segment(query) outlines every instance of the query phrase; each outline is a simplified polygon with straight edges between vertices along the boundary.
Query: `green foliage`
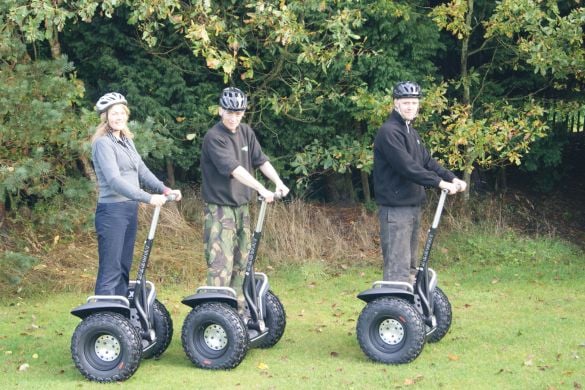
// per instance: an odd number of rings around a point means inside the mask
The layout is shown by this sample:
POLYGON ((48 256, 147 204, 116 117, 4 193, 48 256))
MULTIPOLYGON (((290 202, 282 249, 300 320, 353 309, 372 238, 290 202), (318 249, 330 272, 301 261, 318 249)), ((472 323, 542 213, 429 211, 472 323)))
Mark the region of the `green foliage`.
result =
MULTIPOLYGON (((435 7, 431 14, 438 26, 450 33, 460 41, 460 73, 448 81, 447 96, 452 96, 456 99, 447 109, 440 111, 442 123, 435 122, 429 135, 433 149, 439 153, 450 166, 469 173, 477 166, 488 168, 509 164, 520 165, 529 153, 534 143, 550 134, 550 126, 547 120, 550 115, 535 101, 535 97, 567 86, 573 80, 581 80, 583 67, 582 28, 585 22, 582 16, 582 7, 568 5, 563 17, 556 2, 527 0, 519 1, 502 0, 494 3, 482 0, 454 0, 435 7)), ((537 148, 553 144, 540 142, 537 148)))
POLYGON ((28 254, 17 252, 5 251, 0 254, 0 284, 16 285, 20 284, 24 275, 34 266, 39 263, 39 259, 28 254))
POLYGON ((78 70, 88 90, 88 105, 92 105, 106 91, 117 91, 123 93, 128 100, 134 121, 132 129, 137 131, 136 144, 150 168, 156 171, 165 171, 165 158, 182 170, 178 175, 183 177, 198 164, 200 143, 203 134, 213 121, 209 114, 209 107, 216 104, 221 85, 213 79, 199 61, 194 60, 191 53, 178 34, 168 27, 160 26, 155 46, 149 47, 135 38, 136 28, 126 24, 130 11, 124 8, 119 10, 109 18, 95 17, 92 24, 68 25, 64 32, 63 49, 78 66, 78 70), (187 140, 188 133, 193 135, 187 140), (98 52, 94 47, 101 47, 98 52))
POLYGON ((496 10, 492 18, 486 22, 486 38, 497 36, 504 36, 515 41, 517 49, 518 56, 524 60, 533 67, 535 73, 545 76, 550 73, 555 79, 565 82, 574 78, 581 82, 585 81, 585 49, 583 45, 583 27, 585 27, 585 8, 577 4, 562 12, 559 8, 559 2, 527 0, 520 1, 512 0, 503 0, 498 2, 496 10))
POLYGON ((298 188, 305 188, 308 184, 307 180, 311 175, 332 172, 343 174, 353 169, 361 170, 370 173, 373 167, 373 156, 371 146, 346 136, 336 136, 334 140, 326 146, 317 140, 315 140, 305 148, 303 152, 296 153, 294 161, 291 164, 295 174, 299 175, 297 182, 298 188))
MULTIPOLYGON (((69 74, 69 81, 80 89, 74 98, 62 98, 72 104, 56 108, 51 115, 35 98, 24 112, 42 123, 58 123, 58 129, 90 129, 96 119, 83 110, 77 112, 81 124, 58 119, 82 106, 90 107, 103 92, 117 89, 130 99, 139 149, 157 173, 172 165, 180 168, 180 180, 196 180, 201 136, 215 121, 217 94, 227 84, 243 87, 251 98, 246 119, 255 129, 267 154, 282 157, 282 170, 291 172, 286 161, 296 161, 292 169, 306 178, 325 170, 368 169, 367 157, 373 135, 391 109, 390 89, 397 80, 412 79, 424 85, 425 99, 418 127, 426 131, 434 152, 450 167, 470 171, 474 165, 491 166, 522 163, 533 142, 549 132, 539 108, 529 106, 534 96, 545 94, 582 101, 584 9, 578 3, 528 0, 454 0, 429 7, 428 1, 280 1, 156 1, 106 0, 36 1, 10 0, 0 5, 0 56, 6 66, 0 77, 10 85, 15 65, 29 65, 62 47, 76 66, 77 74, 69 74), (84 80, 86 97, 78 80, 84 80), (452 35, 440 34, 440 28, 452 35)), ((14 202, 58 194, 66 176, 79 177, 74 150, 86 157, 88 145, 64 132, 64 157, 59 155, 61 180, 47 182, 55 166, 46 156, 60 153, 49 142, 10 152, 23 154, 22 163, 17 167, 2 159, 0 175, 14 202)), ((18 119, 10 128, 22 130, 38 124, 18 119)), ((23 89, 33 89, 29 79, 16 75, 23 89)), ((59 136, 49 133, 47 138, 56 140, 59 136)), ((41 77, 54 80, 50 72, 41 77)))
POLYGON ((545 111, 534 102, 527 103, 525 107, 518 108, 511 104, 504 102, 498 103, 483 105, 481 112, 477 113, 473 119, 470 116, 470 107, 456 104, 449 107, 449 112, 443 116, 443 127, 433 129, 428 135, 430 144, 434 150, 444 157, 448 165, 462 171, 472 172, 475 164, 487 168, 509 164, 520 165, 523 154, 529 150, 533 142, 547 134, 548 127, 545 120, 545 111))
POLYGON ((20 64, 12 69, 5 65, 0 65, 0 82, 6 92, 0 96, 0 141, 4 147, 0 149, 0 202, 6 195, 10 200, 10 206, 15 210, 23 205, 49 199, 60 193, 69 194, 73 191, 80 191, 80 198, 86 197, 90 191, 86 180, 80 176, 78 165, 80 158, 87 157, 89 119, 87 112, 76 108, 84 92, 83 86, 72 73, 67 74, 65 69, 71 69, 65 58, 57 61, 37 61, 26 65, 20 64), (67 189, 72 182, 77 184, 67 189))

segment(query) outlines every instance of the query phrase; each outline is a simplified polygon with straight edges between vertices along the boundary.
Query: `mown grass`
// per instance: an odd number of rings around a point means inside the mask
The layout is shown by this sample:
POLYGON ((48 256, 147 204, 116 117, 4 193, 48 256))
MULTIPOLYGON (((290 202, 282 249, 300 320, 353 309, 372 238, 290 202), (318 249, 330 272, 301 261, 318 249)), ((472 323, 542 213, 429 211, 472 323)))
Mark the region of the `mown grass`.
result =
MULTIPOLYGON (((439 272, 440 284, 452 303, 454 320, 450 332, 438 344, 427 344, 422 354, 411 365, 389 366, 370 362, 360 349, 355 336, 355 323, 364 305, 355 296, 380 277, 380 268, 374 265, 358 266, 312 261, 268 270, 273 291, 281 298, 287 312, 287 329, 281 341, 271 349, 250 351, 240 366, 231 371, 206 371, 195 368, 185 356, 180 343, 180 329, 188 308, 180 304, 180 299, 192 292, 192 285, 157 285, 159 297, 172 314, 175 327, 174 338, 168 350, 159 360, 143 362, 134 376, 123 384, 125 388, 268 389, 370 389, 374 388, 477 389, 581 389, 585 383, 585 328, 582 321, 585 308, 585 254, 579 249, 554 239, 530 239, 512 234, 497 236, 485 233, 478 229, 440 236, 433 251, 433 267, 439 272)), ((78 321, 68 311, 85 299, 85 293, 59 293, 41 297, 3 299, 0 309, 0 371, 2 388, 38 389, 105 388, 84 380, 71 361, 69 350, 70 337, 78 321), (26 370, 18 371, 24 364, 30 365, 26 370)), ((259 268, 268 267, 269 261, 261 261, 259 268)))

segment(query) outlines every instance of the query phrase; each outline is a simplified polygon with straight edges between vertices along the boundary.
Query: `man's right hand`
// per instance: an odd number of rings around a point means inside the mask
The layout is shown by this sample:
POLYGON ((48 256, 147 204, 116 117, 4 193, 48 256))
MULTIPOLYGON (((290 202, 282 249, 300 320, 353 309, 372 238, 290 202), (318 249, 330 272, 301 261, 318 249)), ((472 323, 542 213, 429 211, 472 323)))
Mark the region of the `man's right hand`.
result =
POLYGON ((264 188, 263 190, 259 191, 259 195, 268 203, 270 203, 274 201, 274 196, 275 196, 274 192, 272 192, 264 188))
POLYGON ((451 195, 456 194, 459 190, 459 186, 456 184, 444 181, 445 180, 441 180, 439 184, 439 188, 448 190, 449 195, 451 195))

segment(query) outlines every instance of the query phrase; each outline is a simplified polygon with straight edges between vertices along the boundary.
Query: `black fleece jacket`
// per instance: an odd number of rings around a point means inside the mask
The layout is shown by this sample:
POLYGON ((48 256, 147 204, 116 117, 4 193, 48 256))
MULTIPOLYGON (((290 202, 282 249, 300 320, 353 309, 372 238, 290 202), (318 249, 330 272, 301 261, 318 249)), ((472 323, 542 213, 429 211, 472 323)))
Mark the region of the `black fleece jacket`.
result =
POLYGON ((394 110, 378 131, 374 143, 374 187, 376 203, 383 206, 421 206, 426 199, 424 187, 438 187, 441 179, 450 182, 456 177, 452 172, 440 166, 438 162, 430 156, 429 151, 424 147, 416 130, 404 121, 398 112, 394 110))

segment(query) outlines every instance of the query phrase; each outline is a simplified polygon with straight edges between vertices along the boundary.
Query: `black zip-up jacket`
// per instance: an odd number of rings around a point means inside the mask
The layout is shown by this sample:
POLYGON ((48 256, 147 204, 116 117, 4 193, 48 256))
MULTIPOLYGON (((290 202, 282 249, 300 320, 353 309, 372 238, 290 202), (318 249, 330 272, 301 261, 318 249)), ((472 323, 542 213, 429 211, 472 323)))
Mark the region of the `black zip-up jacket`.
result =
POLYGON ((376 203, 383 206, 419 206, 423 204, 426 197, 424 187, 438 187, 441 179, 450 182, 456 177, 452 172, 440 166, 438 162, 430 156, 429 151, 424 147, 416 130, 404 121, 398 112, 393 110, 389 117, 380 128, 375 138, 374 145, 374 187, 376 203))

